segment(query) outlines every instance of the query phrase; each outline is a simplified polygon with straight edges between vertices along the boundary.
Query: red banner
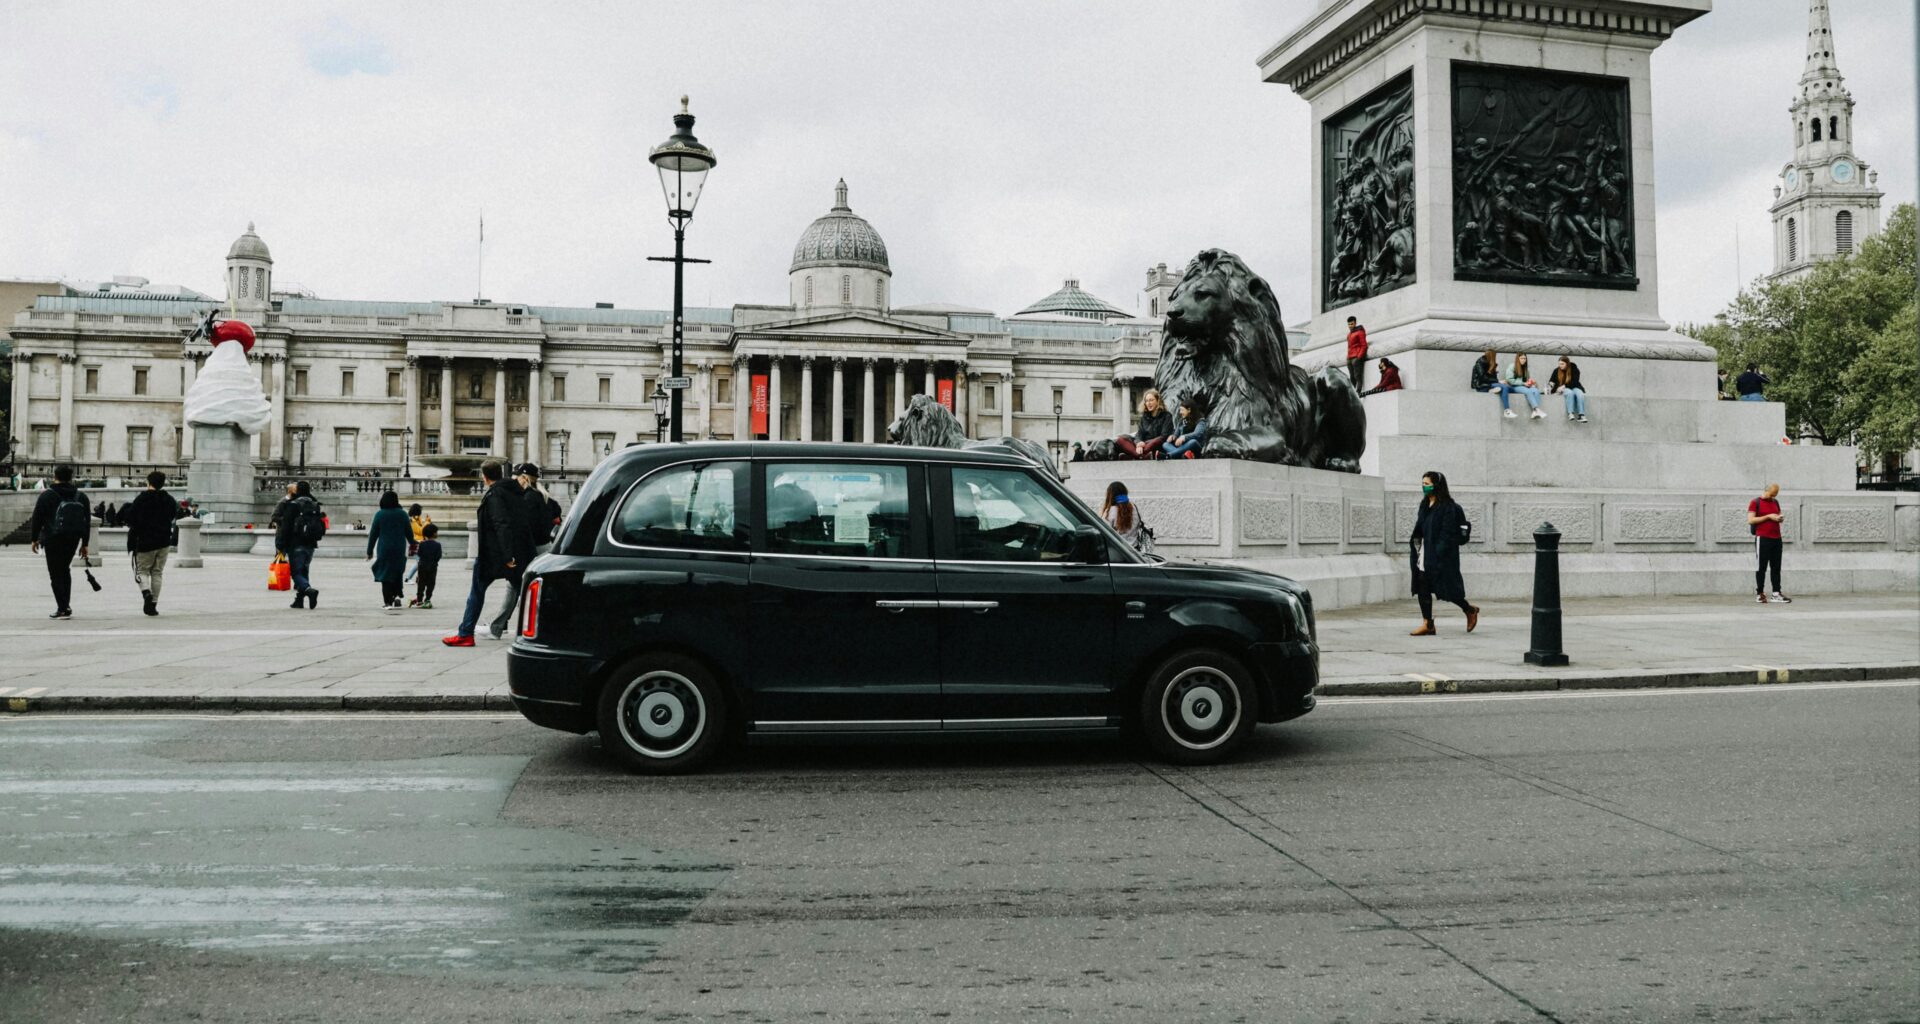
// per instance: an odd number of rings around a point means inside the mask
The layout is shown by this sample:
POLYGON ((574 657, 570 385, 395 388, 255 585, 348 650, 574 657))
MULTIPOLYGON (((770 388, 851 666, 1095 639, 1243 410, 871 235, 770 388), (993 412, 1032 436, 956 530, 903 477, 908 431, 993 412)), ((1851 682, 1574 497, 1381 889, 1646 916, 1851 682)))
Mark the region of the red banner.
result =
POLYGON ((955 380, 950 378, 941 378, 936 381, 937 389, 937 401, 949 411, 955 411, 955 380))
POLYGON ((751 374, 751 417, 750 432, 756 435, 767 434, 769 419, 769 375, 762 373, 751 374))

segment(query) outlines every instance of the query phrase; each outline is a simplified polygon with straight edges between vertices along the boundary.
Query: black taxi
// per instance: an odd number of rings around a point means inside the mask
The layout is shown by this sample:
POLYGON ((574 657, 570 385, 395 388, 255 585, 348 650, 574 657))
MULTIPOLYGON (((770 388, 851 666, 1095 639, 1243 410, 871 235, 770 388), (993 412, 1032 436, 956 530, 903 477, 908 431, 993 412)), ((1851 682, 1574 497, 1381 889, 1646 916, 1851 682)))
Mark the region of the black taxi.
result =
POLYGON ((987 732, 1132 731, 1158 756, 1181 764, 1213 763, 1233 756, 1258 724, 1286 721, 1312 711, 1319 667, 1311 599, 1305 588, 1279 576, 1233 567, 1177 564, 1137 553, 1046 471, 1017 455, 1002 452, 803 442, 697 442, 637 446, 609 457, 585 481, 550 552, 529 565, 508 665, 512 700, 532 723, 578 734, 598 729, 604 747, 636 771, 681 772, 707 762, 736 738, 870 734, 926 737, 987 732))

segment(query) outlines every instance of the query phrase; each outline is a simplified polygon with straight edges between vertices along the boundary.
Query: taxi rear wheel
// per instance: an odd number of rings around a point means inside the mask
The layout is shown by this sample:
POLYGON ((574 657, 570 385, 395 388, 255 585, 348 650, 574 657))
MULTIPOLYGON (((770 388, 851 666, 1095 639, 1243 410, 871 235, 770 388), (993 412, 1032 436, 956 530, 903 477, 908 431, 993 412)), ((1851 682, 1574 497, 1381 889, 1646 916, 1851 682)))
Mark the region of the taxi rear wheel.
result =
POLYGON ((1258 706, 1249 671, 1236 659, 1216 651, 1194 651, 1169 658, 1153 672, 1141 694, 1137 725, 1148 746, 1159 757, 1178 764, 1213 764, 1230 759, 1243 747, 1258 722, 1258 706))
POLYGON ((691 771, 711 761, 724 746, 727 733, 727 700, 721 685, 700 662, 684 656, 664 653, 640 657, 622 666, 608 678, 599 699, 598 716, 601 745, 632 771, 659 774, 691 771))

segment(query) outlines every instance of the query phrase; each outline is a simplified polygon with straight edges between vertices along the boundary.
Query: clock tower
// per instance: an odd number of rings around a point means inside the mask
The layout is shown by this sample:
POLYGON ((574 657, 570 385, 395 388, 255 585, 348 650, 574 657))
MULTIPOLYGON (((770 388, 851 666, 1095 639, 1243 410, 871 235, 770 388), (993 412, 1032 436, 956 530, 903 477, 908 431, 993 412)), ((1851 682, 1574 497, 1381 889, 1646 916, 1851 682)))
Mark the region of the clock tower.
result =
POLYGON ((1771 279, 1792 279, 1808 274, 1819 260, 1853 252, 1859 241, 1879 231, 1881 192, 1877 186, 1877 175, 1854 154, 1853 99, 1844 87, 1835 52, 1828 0, 1810 0, 1806 64, 1789 111, 1794 142, 1793 159, 1783 167, 1770 210, 1774 221, 1775 261, 1771 279))

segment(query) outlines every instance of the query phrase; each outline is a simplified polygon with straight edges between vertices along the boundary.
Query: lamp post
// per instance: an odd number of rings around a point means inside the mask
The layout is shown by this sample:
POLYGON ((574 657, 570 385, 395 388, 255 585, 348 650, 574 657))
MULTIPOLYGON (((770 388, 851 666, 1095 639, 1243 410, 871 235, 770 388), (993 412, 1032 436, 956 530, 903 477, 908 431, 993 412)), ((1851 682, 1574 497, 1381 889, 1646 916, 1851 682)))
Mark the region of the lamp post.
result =
POLYGON ((1063 405, 1057 401, 1052 408, 1056 419, 1056 438, 1054 448, 1055 458, 1058 463, 1064 453, 1064 447, 1062 438, 1061 421, 1063 414, 1063 405))
MULTIPOLYGON (((669 425, 668 417, 670 404, 672 400, 667 391, 657 385, 650 397, 656 418, 656 443, 663 441, 665 428, 669 425)), ((679 430, 675 430, 677 441, 679 430)))
POLYGON ((302 427, 295 430, 294 434, 299 446, 298 453, 298 472, 305 473, 306 447, 310 429, 302 427))
MULTIPOLYGON (((668 206, 668 217, 674 229, 675 253, 673 257, 650 257, 649 261, 665 261, 674 263, 674 293, 671 373, 676 379, 683 374, 684 267, 686 263, 709 263, 710 261, 684 257, 684 229, 696 206, 706 175, 717 163, 713 151, 699 142, 691 132, 696 119, 688 110, 688 99, 683 95, 681 112, 673 117, 676 131, 667 141, 651 150, 649 159, 657 169, 668 206)), ((671 392, 670 425, 672 442, 682 442, 682 390, 677 388, 671 392)))
POLYGON ((405 427, 402 432, 402 455, 401 474, 402 478, 410 478, 410 460, 413 431, 411 427, 405 427))
POLYGON ((559 435, 559 470, 563 475, 566 469, 568 445, 570 438, 570 431, 562 431, 559 435))

